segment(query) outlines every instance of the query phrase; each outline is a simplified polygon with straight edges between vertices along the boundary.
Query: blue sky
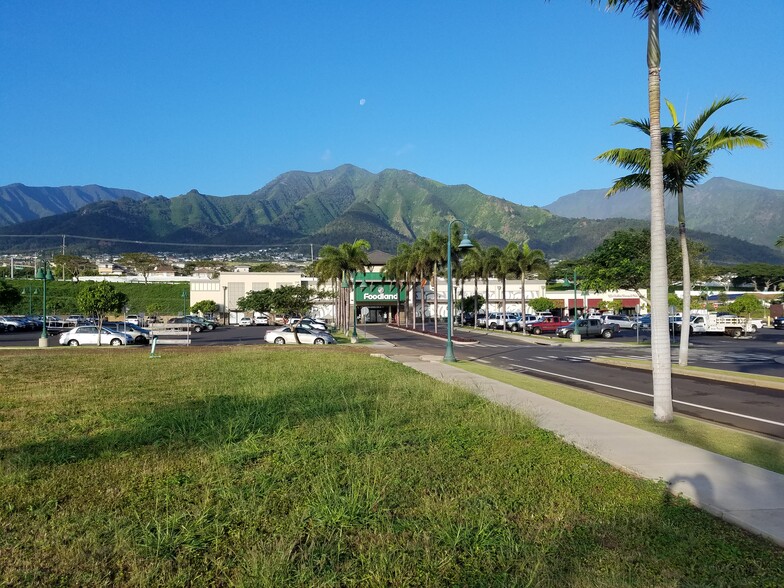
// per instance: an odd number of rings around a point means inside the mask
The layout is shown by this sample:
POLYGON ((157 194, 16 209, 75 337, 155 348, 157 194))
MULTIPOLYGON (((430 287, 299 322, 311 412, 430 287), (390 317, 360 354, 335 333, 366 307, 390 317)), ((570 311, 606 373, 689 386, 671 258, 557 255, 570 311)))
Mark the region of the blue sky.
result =
MULTIPOLYGON (((377 172, 387 168, 405 169, 447 184, 470 184, 481 191, 527 205, 543 205, 579 189, 607 187, 621 172, 592 158, 611 147, 644 145, 644 136, 611 124, 620 117, 647 117, 645 23, 628 14, 608 13, 586 0, 432 1, 206 1, 65 2, 3 0, 0 4, 0 185, 18 182, 33 186, 97 184, 174 197, 194 188, 212 195, 247 194, 289 170, 318 171, 349 163, 377 172)), ((718 97, 741 94, 749 99, 725 108, 717 124, 748 124, 770 136, 768 150, 749 149, 715 157, 712 175, 784 190, 784 34, 784 0, 754 0, 752 11, 743 3, 712 0, 700 35, 686 35, 662 29, 662 92, 688 120, 718 97)))

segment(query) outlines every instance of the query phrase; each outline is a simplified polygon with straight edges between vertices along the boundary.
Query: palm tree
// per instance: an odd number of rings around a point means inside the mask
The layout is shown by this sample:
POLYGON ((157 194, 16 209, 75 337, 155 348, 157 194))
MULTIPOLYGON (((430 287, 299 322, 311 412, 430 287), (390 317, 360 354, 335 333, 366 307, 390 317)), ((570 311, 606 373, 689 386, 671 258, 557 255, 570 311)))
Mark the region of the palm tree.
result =
POLYGON ((493 276, 497 276, 499 272, 500 262, 502 255, 502 250, 496 246, 492 246, 480 251, 481 267, 481 276, 485 282, 486 293, 485 300, 485 328, 489 330, 489 278, 493 276))
POLYGON ((411 253, 411 264, 413 273, 419 277, 420 293, 421 325, 422 332, 425 331, 426 323, 425 317, 426 305, 426 295, 424 287, 427 282, 425 276, 428 275, 432 267, 431 249, 427 239, 422 238, 418 238, 413 245, 411 253))
POLYGON ((342 297, 343 293, 340 287, 340 282, 344 271, 341 266, 339 249, 333 245, 328 245, 321 248, 319 252, 319 258, 313 266, 313 272, 319 285, 330 281, 335 297, 335 318, 337 327, 340 329, 343 323, 342 310, 342 297))
MULTIPOLYGON (((691 271, 686 233, 684 198, 685 188, 694 186, 706 176, 711 166, 710 159, 717 151, 730 151, 742 147, 766 147, 768 137, 751 128, 741 126, 703 129, 712 115, 725 106, 744 99, 740 97, 726 97, 715 101, 707 108, 685 129, 681 125, 674 107, 669 101, 665 101, 672 118, 672 126, 662 128, 662 143, 664 184, 666 191, 677 197, 679 234, 682 262, 683 292, 683 315, 687 321, 690 314, 691 271)), ((650 152, 647 148, 627 149, 620 148, 601 153, 596 159, 608 161, 633 172, 617 180, 607 193, 607 197, 633 187, 650 188, 650 152)), ((679 365, 688 365, 688 351, 689 329, 684 327, 681 331, 679 354, 679 365)), ((616 122, 634 128, 650 135, 650 127, 647 120, 636 121, 624 118, 616 122)))
POLYGON ((464 276, 473 278, 474 282, 474 326, 476 326, 476 319, 478 312, 478 279, 482 276, 483 256, 483 249, 478 243, 474 243, 474 247, 468 251, 461 265, 461 271, 464 276))
MULTIPOLYGON (((344 279, 349 280, 350 291, 353 295, 355 288, 355 273, 364 271, 370 265, 367 252, 370 248, 369 241, 358 239, 351 243, 344 242, 337 247, 327 245, 319 251, 319 258, 314 267, 315 272, 319 280, 327 278, 335 281, 344 279)), ((347 296, 344 301, 346 310, 343 314, 344 323, 343 327, 347 333, 350 321, 348 319, 351 308, 347 296)))
MULTIPOLYGON (((539 249, 531 249, 526 240, 520 246, 514 256, 517 266, 515 273, 521 278, 521 305, 523 317, 526 313, 526 304, 525 287, 526 277, 532 273, 537 273, 547 271, 548 267, 544 252, 539 249)), ((522 332, 524 336, 527 332, 523 327, 522 332)))
POLYGON ((428 256, 432 265, 431 282, 433 286, 434 298, 434 332, 438 333, 438 290, 437 286, 439 269, 447 260, 447 236, 436 231, 432 231, 426 241, 427 245, 428 256))
MULTIPOLYGON (((502 251, 499 261, 499 271, 502 281, 502 310, 503 314, 502 323, 502 329, 505 331, 507 327, 506 281, 508 277, 519 277, 519 266, 517 262, 519 251, 517 244, 511 241, 502 251)), ((523 307, 523 315, 525 313, 523 307)))
MULTIPOLYGON (((395 280, 399 291, 401 290, 400 283, 403 283, 407 295, 405 303, 405 326, 408 327, 409 316, 408 307, 408 302, 411 297, 410 295, 411 289, 410 287, 412 275, 410 264, 411 252, 411 246, 407 243, 402 243, 398 245, 397 254, 390 259, 385 265, 383 270, 384 276, 395 280)), ((399 307, 398 309, 398 318, 399 316, 399 307)), ((397 322, 399 323, 399 317, 397 322)))
POLYGON ((651 289, 650 296, 652 316, 651 327, 651 337, 654 419, 660 422, 670 422, 673 418, 672 391, 668 313, 668 290, 665 225, 664 216, 664 185, 661 143, 660 104, 660 84, 661 58, 659 32, 660 22, 686 32, 699 32, 702 18, 707 8, 702 0, 589 0, 593 3, 604 4, 610 9, 621 12, 630 6, 634 8, 634 15, 648 22, 647 54, 650 130, 651 250, 651 289))

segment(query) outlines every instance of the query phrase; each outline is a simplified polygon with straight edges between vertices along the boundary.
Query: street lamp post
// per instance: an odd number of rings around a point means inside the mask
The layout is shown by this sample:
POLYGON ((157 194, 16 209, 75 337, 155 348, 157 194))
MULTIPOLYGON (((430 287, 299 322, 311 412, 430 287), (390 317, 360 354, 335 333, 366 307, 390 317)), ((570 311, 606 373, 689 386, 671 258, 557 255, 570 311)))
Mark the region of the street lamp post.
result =
POLYGON ((183 299, 183 317, 187 315, 187 291, 183 290, 181 295, 183 299))
MULTIPOLYGON (((460 222, 464 225, 466 224, 458 219, 454 219, 448 224, 447 263, 447 286, 448 298, 447 302, 448 308, 447 339, 446 348, 444 358, 444 362, 455 362, 456 360, 453 349, 452 335, 453 325, 452 290, 452 283, 451 260, 452 256, 451 243, 451 227, 453 223, 460 222)), ((467 231, 464 230, 463 238, 458 246, 459 251, 472 248, 473 246, 468 236, 467 231)))
POLYGON ((32 306, 33 302, 33 294, 39 294, 36 288, 34 292, 32 287, 27 288, 23 288, 22 295, 29 294, 29 305, 28 316, 32 316, 33 312, 32 306))
POLYGON ((50 281, 54 279, 53 275, 46 259, 43 259, 43 267, 39 267, 35 275, 36 279, 42 280, 43 286, 43 323, 41 335, 39 339, 39 347, 48 347, 49 345, 47 329, 46 330, 47 320, 46 312, 47 304, 46 299, 47 281, 50 281))

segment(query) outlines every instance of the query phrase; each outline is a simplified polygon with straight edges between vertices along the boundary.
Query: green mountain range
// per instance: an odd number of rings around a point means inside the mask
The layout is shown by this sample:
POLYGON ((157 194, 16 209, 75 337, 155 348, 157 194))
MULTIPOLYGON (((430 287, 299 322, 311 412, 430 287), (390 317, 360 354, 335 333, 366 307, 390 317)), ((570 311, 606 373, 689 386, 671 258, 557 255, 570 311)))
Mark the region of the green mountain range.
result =
MULTIPOLYGON (((559 216, 544 208, 523 206, 482 193, 467 185, 450 186, 401 170, 387 170, 375 174, 348 164, 332 170, 314 173, 294 171, 285 173, 251 194, 221 197, 205 195, 195 190, 174 198, 152 197, 95 202, 75 211, 0 228, 0 250, 31 250, 54 245, 52 239, 67 235, 70 248, 122 252, 136 250, 201 252, 225 250, 217 246, 235 246, 247 249, 296 244, 335 244, 360 238, 368 239, 373 248, 394 253, 398 244, 427 234, 433 230, 445 232, 450 219, 457 218, 465 222, 471 236, 486 245, 528 240, 532 247, 543 249, 550 258, 574 258, 587 253, 617 229, 647 226, 645 221, 614 218, 600 220, 559 216)), ((693 231, 690 236, 708 243, 713 261, 728 263, 751 261, 784 263, 782 252, 729 237, 693 231)))
MULTIPOLYGON (((775 190, 717 177, 695 187, 686 189, 684 196, 684 206, 688 230, 705 231, 738 238, 759 245, 772 246, 784 231, 784 190, 775 190)), ((555 214, 571 218, 605 219, 617 217, 646 220, 650 218, 649 191, 632 189, 605 199, 605 190, 584 190, 561 197, 544 208, 555 214)), ((677 200, 673 197, 665 197, 666 222, 671 225, 677 225, 677 200)))
POLYGON ((55 187, 30 187, 18 183, 0 187, 0 227, 37 219, 43 217, 70 212, 78 209, 88 204, 108 200, 117 200, 123 198, 138 200, 148 196, 131 190, 107 188, 96 185, 55 187))

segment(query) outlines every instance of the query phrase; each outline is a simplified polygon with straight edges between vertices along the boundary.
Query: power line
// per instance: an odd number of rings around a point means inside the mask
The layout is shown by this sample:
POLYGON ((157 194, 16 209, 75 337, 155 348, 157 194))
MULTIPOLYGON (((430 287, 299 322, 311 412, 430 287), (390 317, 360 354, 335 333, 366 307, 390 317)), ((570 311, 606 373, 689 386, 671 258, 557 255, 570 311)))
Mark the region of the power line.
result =
POLYGON ((97 237, 68 234, 60 234, 56 235, 48 234, 0 234, 0 239, 7 237, 10 238, 56 238, 65 240, 65 238, 78 239, 92 241, 104 241, 122 243, 145 245, 180 247, 228 248, 263 249, 268 249, 290 247, 313 247, 313 243, 288 243, 271 245, 267 244, 210 244, 161 242, 123 239, 108 237, 97 237))

